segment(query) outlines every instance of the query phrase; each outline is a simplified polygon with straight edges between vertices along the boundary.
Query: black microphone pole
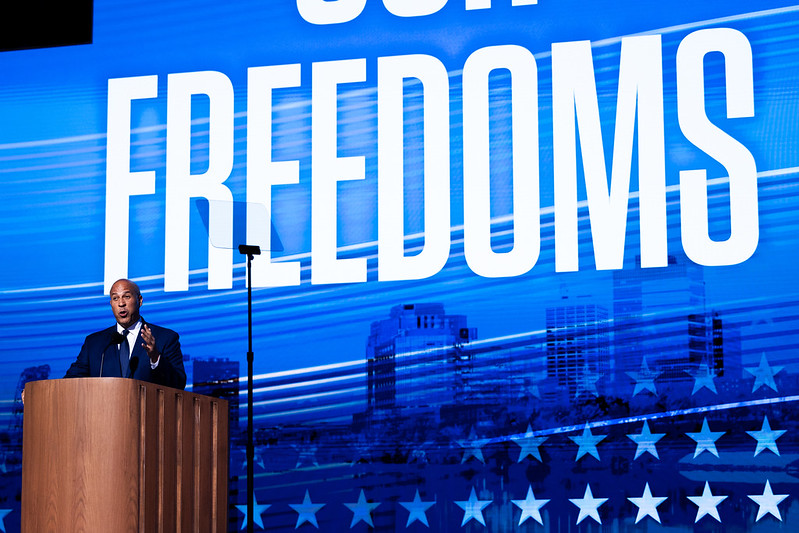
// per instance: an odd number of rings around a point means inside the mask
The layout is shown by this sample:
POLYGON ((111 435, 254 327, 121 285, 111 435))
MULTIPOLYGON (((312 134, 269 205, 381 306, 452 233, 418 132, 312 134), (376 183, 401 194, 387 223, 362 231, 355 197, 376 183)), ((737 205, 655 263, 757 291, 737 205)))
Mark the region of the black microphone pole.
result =
POLYGON ((247 283, 248 305, 248 350, 247 354, 248 370, 248 415, 247 438, 247 532, 253 533, 254 507, 254 447, 253 424, 253 364, 254 356, 252 342, 253 333, 252 322, 252 297, 251 264, 254 255, 260 255, 261 251, 259 246, 251 245, 238 245, 239 253, 247 255, 247 283))

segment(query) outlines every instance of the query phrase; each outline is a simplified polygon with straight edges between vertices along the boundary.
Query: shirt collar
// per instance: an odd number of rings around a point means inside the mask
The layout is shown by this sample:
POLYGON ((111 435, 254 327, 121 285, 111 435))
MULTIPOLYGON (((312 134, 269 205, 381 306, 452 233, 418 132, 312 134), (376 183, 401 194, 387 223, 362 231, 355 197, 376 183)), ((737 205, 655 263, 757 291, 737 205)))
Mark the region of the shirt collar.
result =
POLYGON ((127 329, 131 333, 135 335, 133 336, 138 336, 139 331, 142 325, 142 320, 140 316, 136 323, 128 328, 123 328, 120 324, 116 323, 117 332, 121 334, 127 329))

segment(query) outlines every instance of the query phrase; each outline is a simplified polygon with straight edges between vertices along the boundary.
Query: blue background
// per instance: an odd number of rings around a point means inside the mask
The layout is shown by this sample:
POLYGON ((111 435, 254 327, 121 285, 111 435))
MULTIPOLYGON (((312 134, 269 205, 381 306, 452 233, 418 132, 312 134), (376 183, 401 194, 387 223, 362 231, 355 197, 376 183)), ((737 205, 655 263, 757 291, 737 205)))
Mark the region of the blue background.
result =
MULTIPOLYGON (((245 197, 247 67, 301 63, 302 87, 276 91, 275 159, 300 160, 300 184, 274 188, 272 221, 285 249, 273 255, 303 262, 301 286, 254 290, 257 457, 256 501, 272 506, 259 515, 265 528, 293 530, 302 516, 292 508, 306 493, 325 506, 316 514, 320 531, 343 530, 356 515, 344 504, 357 502, 360 491, 379 505, 371 514, 376 531, 404 530, 409 514, 399 502, 411 502, 418 488, 422 500, 437 502, 425 512, 433 531, 484 529, 459 506, 475 487, 480 500, 493 501, 483 512, 490 531, 593 531, 600 526, 589 516, 578 523, 578 507, 568 500, 582 497, 586 486, 609 501, 598 508, 601 521, 625 531, 634 528, 637 508, 626 498, 641 496, 645 482, 667 500, 659 509, 662 525, 647 517, 640 524, 652 531, 791 530, 797 528, 797 352, 799 345, 798 206, 799 7, 785 2, 584 2, 543 0, 537 5, 515 7, 497 0, 491 9, 466 11, 458 0, 431 16, 401 19, 388 13, 379 1, 370 0, 359 18, 341 25, 313 26, 300 18, 294 2, 116 2, 96 0, 92 45, 0 53, 0 431, 0 473, 4 478, 0 504, 0 531, 19 529, 19 385, 26 369, 49 364, 49 377, 62 377, 88 333, 111 325, 103 289, 107 79, 157 74, 159 98, 134 104, 131 170, 156 170, 156 194, 131 198, 130 276, 142 286, 146 320, 180 331, 183 350, 191 359, 227 358, 246 370, 246 297, 243 260, 237 255, 233 290, 206 289, 206 241, 199 218, 192 220, 190 291, 163 292, 166 105, 166 74, 214 69, 230 77, 236 93, 235 169, 226 183, 238 201, 245 197), (611 160, 621 37, 644 32, 662 34, 669 251, 685 274, 703 285, 701 300, 687 301, 664 274, 662 302, 679 301, 681 308, 654 309, 632 344, 619 345, 618 272, 594 270, 588 222, 580 225, 580 272, 555 273, 552 222, 551 43, 591 39, 607 161, 611 160), (463 258, 460 72, 467 57, 481 47, 507 44, 524 46, 538 62, 541 177, 542 251, 535 268, 521 277, 486 279, 471 273, 463 258), (441 59, 450 74, 452 247, 446 267, 430 279, 377 283, 376 58, 417 52, 441 59), (747 36, 753 50, 755 117, 726 120, 722 62, 707 58, 707 114, 753 153, 757 167, 761 238, 755 255, 740 265, 713 268, 691 265, 680 249, 678 171, 706 167, 711 184, 711 236, 729 232, 725 169, 686 141, 677 124, 675 54, 680 41, 693 30, 732 27, 747 36), (464 316, 478 338, 463 346, 481 376, 491 375, 500 390, 455 416, 403 413, 392 423, 369 414, 367 344, 373 322, 388 319, 392 306, 428 302, 443 303, 447 314, 464 316), (339 246, 354 246, 351 256, 368 258, 368 283, 343 285, 310 285, 311 63, 366 57, 367 82, 346 85, 340 92, 339 155, 365 155, 367 179, 339 185, 339 246), (734 334, 737 368, 717 378, 718 389, 695 389, 696 377, 690 374, 641 392, 629 376, 682 316, 715 313, 734 334), (547 375, 547 344, 556 326, 547 320, 547 310, 591 304, 607 310, 606 360, 614 371, 574 397, 556 399, 547 375), (528 485, 550 502, 542 508, 543 523, 519 522, 519 509, 510 502, 524 498, 528 485), (705 482, 728 499, 718 506, 721 520, 698 516, 688 496, 700 496, 705 482), (640 433, 643 419, 659 434, 659 459, 648 453, 634 459, 634 442, 625 435, 640 433), (782 515, 754 519, 759 507, 748 495, 762 495, 768 479, 776 494, 790 495, 778 506, 782 515), (780 455, 768 449, 754 456, 756 441, 744 431, 760 431, 765 417, 784 434, 776 442, 780 455), (717 441, 718 457, 707 451, 694 457, 696 443, 686 433, 698 433, 706 416, 712 430, 727 432, 717 441), (514 439, 527 430, 546 437, 541 458, 521 457, 514 439), (606 435, 595 456, 574 457, 586 422, 594 433, 606 435), (772 387, 754 372, 764 358, 775 379, 772 387)), ((511 207, 508 79, 498 72, 492 79, 492 227, 494 246, 508 248, 511 207)), ((420 161, 408 162, 406 233, 422 232, 420 161)), ((195 113, 192 165, 198 173, 207 161, 207 128, 200 105, 195 113)), ((636 203, 631 201, 623 272, 637 271, 638 236, 636 203)), ((232 439, 232 474, 243 476, 241 440, 232 439)), ((419 131, 420 111, 406 109, 406 132, 419 131)), ((412 377, 432 383, 443 370, 432 365, 412 377)), ((239 528, 244 516, 233 507, 230 528, 239 528)), ((233 505, 247 503, 243 491, 232 491, 233 505)), ((419 519, 406 529, 426 529, 419 519)), ((351 528, 368 528, 364 519, 351 528)))

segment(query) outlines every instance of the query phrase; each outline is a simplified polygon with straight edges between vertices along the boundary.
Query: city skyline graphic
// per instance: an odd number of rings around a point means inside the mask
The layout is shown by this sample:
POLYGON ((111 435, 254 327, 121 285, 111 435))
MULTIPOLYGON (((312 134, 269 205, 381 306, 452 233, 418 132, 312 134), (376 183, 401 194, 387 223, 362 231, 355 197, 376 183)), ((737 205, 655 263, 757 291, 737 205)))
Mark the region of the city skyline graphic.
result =
MULTIPOLYGON (((354 415, 351 424, 289 424, 273 426, 256 452, 257 471, 265 486, 256 493, 263 527, 288 530, 309 523, 321 528, 347 523, 392 531, 424 525, 438 531, 483 526, 492 531, 516 531, 536 523, 547 531, 561 531, 584 522, 630 528, 645 520, 669 527, 716 523, 736 527, 787 527, 796 480, 791 466, 797 458, 791 422, 783 416, 799 398, 780 393, 795 389, 798 376, 770 363, 764 354, 757 365, 740 365, 740 335, 732 335, 731 351, 718 343, 721 326, 716 315, 706 343, 706 358, 695 361, 687 350, 681 376, 649 365, 645 354, 638 371, 615 368, 617 382, 591 357, 610 359, 608 338, 613 332, 606 313, 560 305, 560 317, 550 323, 543 349, 531 349, 532 339, 471 350, 469 339, 477 339, 479 331, 461 315, 446 315, 443 304, 396 305, 385 319, 374 322, 367 345, 368 365, 366 411, 354 415), (296 502, 286 498, 284 490, 269 490, 286 477, 305 479, 296 502), (571 371, 565 382, 559 369, 546 369, 557 354, 570 353, 562 365, 571 371), (587 316, 604 321, 599 339, 587 316), (567 349, 560 345, 568 342, 557 330, 573 333, 580 328, 567 349), (393 363, 386 362, 393 340, 393 363), (349 479, 333 481, 338 473, 349 479), (732 362, 728 369, 716 361, 732 362)), ((696 320, 685 317, 683 338, 696 333, 696 320)), ((337 378, 330 373, 313 376, 314 383, 337 378)))
MULTIPOLYGON (((799 375, 762 353, 759 359, 742 362, 742 327, 708 306, 701 294, 701 274, 691 266, 679 270, 685 288, 664 311, 652 314, 646 303, 630 304, 630 294, 644 294, 655 275, 617 273, 612 277, 617 304, 603 307, 566 291, 546 309, 543 329, 501 339, 480 339, 480 327, 464 315, 449 315, 443 303, 399 304, 371 324, 371 334, 363 339, 365 357, 360 361, 260 376, 256 383, 256 523, 271 531, 303 526, 336 529, 343 523, 382 530, 428 527, 440 530, 486 527, 493 531, 514 531, 536 524, 548 531, 581 524, 686 524, 789 525, 795 488, 796 424, 788 414, 796 406, 799 375), (706 312, 681 315, 680 297, 706 312), (292 501, 287 486, 300 491, 292 501)), ((236 413, 243 394, 238 362, 227 358, 186 358, 194 391, 228 398, 236 413)), ((232 418, 230 530, 244 523, 244 439, 232 418)), ((14 423, 6 437, 17 444, 4 452, 3 473, 20 474, 21 406, 16 402, 14 423)), ((49 377, 49 366, 29 368, 19 379, 17 394, 27 380, 49 377)), ((14 507, 0 509, 13 520, 14 507)))

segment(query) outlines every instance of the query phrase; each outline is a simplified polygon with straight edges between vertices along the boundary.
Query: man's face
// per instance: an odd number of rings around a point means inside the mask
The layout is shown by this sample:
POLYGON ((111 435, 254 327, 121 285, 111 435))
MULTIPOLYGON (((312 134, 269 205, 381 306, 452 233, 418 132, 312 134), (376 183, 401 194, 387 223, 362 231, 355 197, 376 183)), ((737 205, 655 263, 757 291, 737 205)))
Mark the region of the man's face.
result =
POLYGON ((118 281, 112 287, 110 293, 110 303, 115 317, 118 323, 125 328, 132 326, 139 318, 139 309, 142 302, 142 296, 136 294, 136 290, 129 282, 123 281, 118 281))

